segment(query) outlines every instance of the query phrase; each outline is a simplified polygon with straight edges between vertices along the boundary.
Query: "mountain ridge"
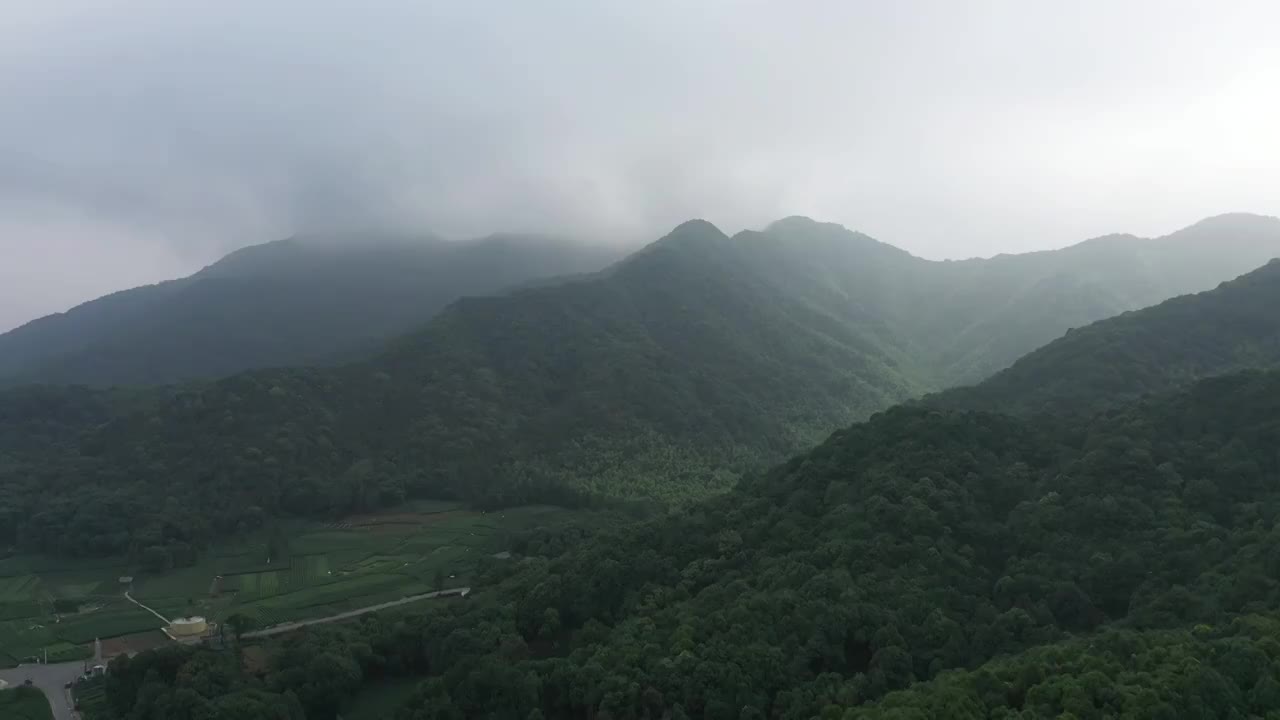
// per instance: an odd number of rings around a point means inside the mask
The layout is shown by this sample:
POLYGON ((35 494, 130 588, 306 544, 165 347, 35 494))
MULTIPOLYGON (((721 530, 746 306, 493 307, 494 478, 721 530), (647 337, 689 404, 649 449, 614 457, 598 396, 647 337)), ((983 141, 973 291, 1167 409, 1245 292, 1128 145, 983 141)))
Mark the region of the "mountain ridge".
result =
POLYGON ((1274 259, 1258 269, 1205 292, 1173 298, 1155 306, 1126 312, 1084 327, 1071 329, 1061 338, 1024 356, 1011 366, 975 386, 944 391, 929 400, 933 403, 952 407, 1024 413, 1045 412, 1094 413, 1117 401, 1170 390, 1193 380, 1247 368, 1265 368, 1280 364, 1280 320, 1274 312, 1280 305, 1280 259, 1274 259))
POLYGON ((615 258, 611 251, 548 238, 534 238, 524 244, 515 236, 497 236, 455 243, 412 235, 362 245, 297 237, 239 249, 187 277, 121 291, 33 321, 0 335, 0 383, 65 382, 99 385, 150 384, 200 379, 258 367, 337 362, 366 354, 382 342, 422 324, 449 301, 466 294, 484 294, 529 281, 599 269, 615 258))

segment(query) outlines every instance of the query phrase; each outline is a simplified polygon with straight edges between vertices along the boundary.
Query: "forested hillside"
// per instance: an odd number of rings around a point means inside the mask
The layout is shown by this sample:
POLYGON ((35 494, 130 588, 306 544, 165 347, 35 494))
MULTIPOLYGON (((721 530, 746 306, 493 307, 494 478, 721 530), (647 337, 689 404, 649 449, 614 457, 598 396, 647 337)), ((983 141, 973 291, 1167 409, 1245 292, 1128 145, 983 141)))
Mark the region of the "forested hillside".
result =
POLYGON ((931 399, 935 404, 1021 413, 1050 412, 1093 412, 1124 400, 1184 385, 1196 379, 1246 368, 1266 368, 1280 364, 1280 259, 1209 292, 1171 299, 1157 306, 1102 321, 1074 331, 1017 361, 1014 365, 978 385, 945 392, 931 399))
MULTIPOLYGON (((490 298, 468 298, 452 305, 420 332, 402 339, 371 360, 334 368, 262 370, 203 384, 120 395, 79 388, 42 389, 54 403, 29 403, 29 389, 0 394, 0 414, 12 438, 0 450, 0 488, 6 490, 0 535, 25 547, 78 555, 170 547, 179 555, 261 516, 337 514, 397 503, 408 496, 456 497, 487 506, 533 501, 575 504, 606 498, 673 505, 727 490, 743 472, 769 465, 817 443, 834 429, 942 385, 959 367, 941 362, 955 338, 935 318, 968 306, 955 296, 925 304, 913 293, 947 293, 945 284, 915 282, 889 270, 925 262, 839 227, 790 218, 763 232, 727 237, 707 222, 691 222, 600 275, 490 298)), ((971 287, 966 298, 997 285, 989 278, 971 287)), ((999 335, 992 348, 1026 341, 999 335)))
POLYGON ((430 608, 418 615, 306 633, 286 641, 260 679, 245 677, 224 661, 189 651, 117 662, 109 698, 120 711, 224 702, 203 678, 215 672, 218 693, 248 693, 311 718, 331 718, 361 683, 404 673, 428 677, 397 718, 677 718, 1048 717, 1259 717, 1280 707, 1280 644, 1274 639, 1280 598, 1280 535, 1274 530, 1280 503, 1280 372, 1246 372, 1200 382, 1180 394, 1144 400, 1064 433, 1056 424, 987 414, 901 406, 834 435, 827 442, 726 494, 670 516, 565 544, 550 535, 527 539, 511 561, 492 563, 488 590, 462 604, 430 608))
MULTIPOLYGON (((215 377, 253 368, 334 363, 370 354, 388 339, 415 329, 458 297, 488 294, 552 277, 598 270, 616 258, 614 251, 535 236, 499 235, 471 242, 443 242, 431 237, 372 236, 302 237, 245 248, 187 278, 119 292, 0 334, 0 384, 31 382, 139 385, 215 377)), ((1073 327, 1185 293, 1208 289, 1280 255, 1280 220, 1256 216, 1234 215, 1213 218, 1163 238, 1103 237, 1061 250, 952 262, 929 262, 845 228, 797 217, 779 221, 762 232, 743 232, 722 250, 724 261, 754 267, 784 294, 859 325, 911 360, 919 380, 937 388, 979 380, 1073 327)))
POLYGON ((390 338, 417 328, 448 303, 462 296, 486 294, 539 279, 598 270, 617 258, 613 251, 544 237, 504 235, 455 244, 428 237, 303 237, 244 248, 187 278, 119 292, 0 334, 0 385, 33 382, 142 385, 221 376, 252 368, 333 363, 371 354, 390 338))
POLYGON ((1280 256, 1280 218, 1236 214, 1210 218, 1164 237, 1152 239, 1121 235, 1098 238, 1059 250, 959 261, 929 262, 840 227, 795 217, 779 222, 763 234, 741 234, 752 260, 792 286, 797 293, 819 298, 821 293, 859 311, 884 326, 935 388, 976 382, 1010 365, 1014 360, 1077 327, 1184 294, 1203 291, 1255 269, 1280 256))

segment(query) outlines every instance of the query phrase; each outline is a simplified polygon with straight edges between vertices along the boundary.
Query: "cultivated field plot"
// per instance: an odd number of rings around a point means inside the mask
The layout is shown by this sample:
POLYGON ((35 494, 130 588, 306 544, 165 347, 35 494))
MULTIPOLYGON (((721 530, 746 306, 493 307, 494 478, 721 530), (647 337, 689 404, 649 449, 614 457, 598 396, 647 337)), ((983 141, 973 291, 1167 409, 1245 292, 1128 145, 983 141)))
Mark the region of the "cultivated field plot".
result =
POLYGON ((172 644, 172 640, 160 630, 152 630, 145 632, 126 635, 109 639, 102 642, 104 657, 110 657, 120 654, 130 653, 131 654, 154 648, 172 644))
POLYGON ((35 574, 27 574, 14 577, 0 578, 0 603, 32 601, 39 596, 40 579, 35 574))
POLYGON ((105 678, 99 677, 78 682, 73 687, 72 694, 84 720, 97 720, 111 716, 110 715, 105 695, 105 678))
POLYGON ((230 541, 207 551, 197 565, 154 576, 139 572, 121 560, 70 560, 30 555, 0 559, 0 667, 48 654, 50 661, 78 659, 90 655, 93 640, 118 638, 149 637, 163 625, 157 617, 125 600, 120 576, 133 576, 132 596, 170 619, 199 614, 217 623, 236 612, 249 616, 257 627, 330 615, 444 588, 470 585, 476 566, 509 548, 512 534, 569 520, 575 513, 550 506, 531 506, 486 513, 466 510, 455 503, 418 501, 389 512, 362 514, 329 523, 293 523, 230 541))
POLYGON ((456 503, 416 502, 389 512, 362 514, 329 523, 294 524, 269 541, 264 537, 247 537, 214 550, 195 567, 181 569, 158 577, 140 577, 135 582, 134 597, 170 618, 196 614, 218 621, 236 613, 251 617, 256 627, 325 616, 439 589, 467 585, 478 563, 508 548, 512 533, 566 521, 573 513, 550 506, 532 506, 487 513, 463 510, 456 503))
POLYGON ((23 618, 0 621, 0 666, 11 666, 32 658, 43 658, 47 655, 49 662, 56 662, 81 659, 91 655, 91 643, 96 639, 107 639, 129 634, 158 629, 162 624, 158 619, 121 599, 100 606, 88 607, 77 613, 64 615, 42 614, 23 618))
POLYGON ((52 662, 81 659, 92 653, 88 645, 95 638, 105 638, 159 627, 159 621, 125 602, 118 581, 119 566, 113 562, 56 559, 35 555, 24 555, 0 559, 0 666, 10 666, 35 658, 52 662))
POLYGON ((38 577, 31 574, 0 578, 0 621, 24 618, 39 615, 42 609, 42 602, 46 594, 38 577))

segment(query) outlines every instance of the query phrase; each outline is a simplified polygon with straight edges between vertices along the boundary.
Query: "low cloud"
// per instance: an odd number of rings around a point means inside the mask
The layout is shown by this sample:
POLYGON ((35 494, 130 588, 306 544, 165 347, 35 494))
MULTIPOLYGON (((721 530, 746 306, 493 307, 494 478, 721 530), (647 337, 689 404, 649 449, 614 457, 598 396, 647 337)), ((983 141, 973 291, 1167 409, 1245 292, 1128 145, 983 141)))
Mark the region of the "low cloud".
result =
POLYGON ((1280 185, 1280 50, 1270 35, 1280 16, 1273 2, 1236 2, 1219 9, 1192 2, 974 3, 557 2, 511 3, 229 1, 63 0, 0 12, 0 329, 121 287, 187 273, 236 247, 304 231, 369 227, 421 228, 457 238, 507 230, 561 233, 601 242, 640 243, 691 217, 704 217, 731 231, 796 213, 844 223, 928 257, 955 257, 1053 247, 1114 230, 1157 235, 1210 214, 1240 210, 1280 214, 1272 189, 1280 185))

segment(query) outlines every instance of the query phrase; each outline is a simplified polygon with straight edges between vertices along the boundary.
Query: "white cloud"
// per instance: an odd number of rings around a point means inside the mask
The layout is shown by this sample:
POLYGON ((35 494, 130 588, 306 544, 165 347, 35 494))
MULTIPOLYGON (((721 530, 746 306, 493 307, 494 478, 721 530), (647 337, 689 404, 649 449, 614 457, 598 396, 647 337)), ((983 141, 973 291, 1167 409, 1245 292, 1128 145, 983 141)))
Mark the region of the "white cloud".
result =
POLYGON ((586 2, 254 1, 56 0, 0 7, 0 214, 0 328, 128 284, 189 272, 235 246, 329 225, 409 224, 457 236, 509 229, 559 232, 618 241, 650 239, 689 217, 702 216, 731 231, 797 212, 844 223, 926 256, 965 256, 1057 246, 1112 231, 1161 234, 1209 214, 1237 210, 1280 214, 1272 188, 1280 186, 1280 49, 1269 34, 1280 20, 1280 6, 1269 2, 948 2, 586 2), (80 272, 62 259, 73 245, 98 259, 98 274, 80 272))

